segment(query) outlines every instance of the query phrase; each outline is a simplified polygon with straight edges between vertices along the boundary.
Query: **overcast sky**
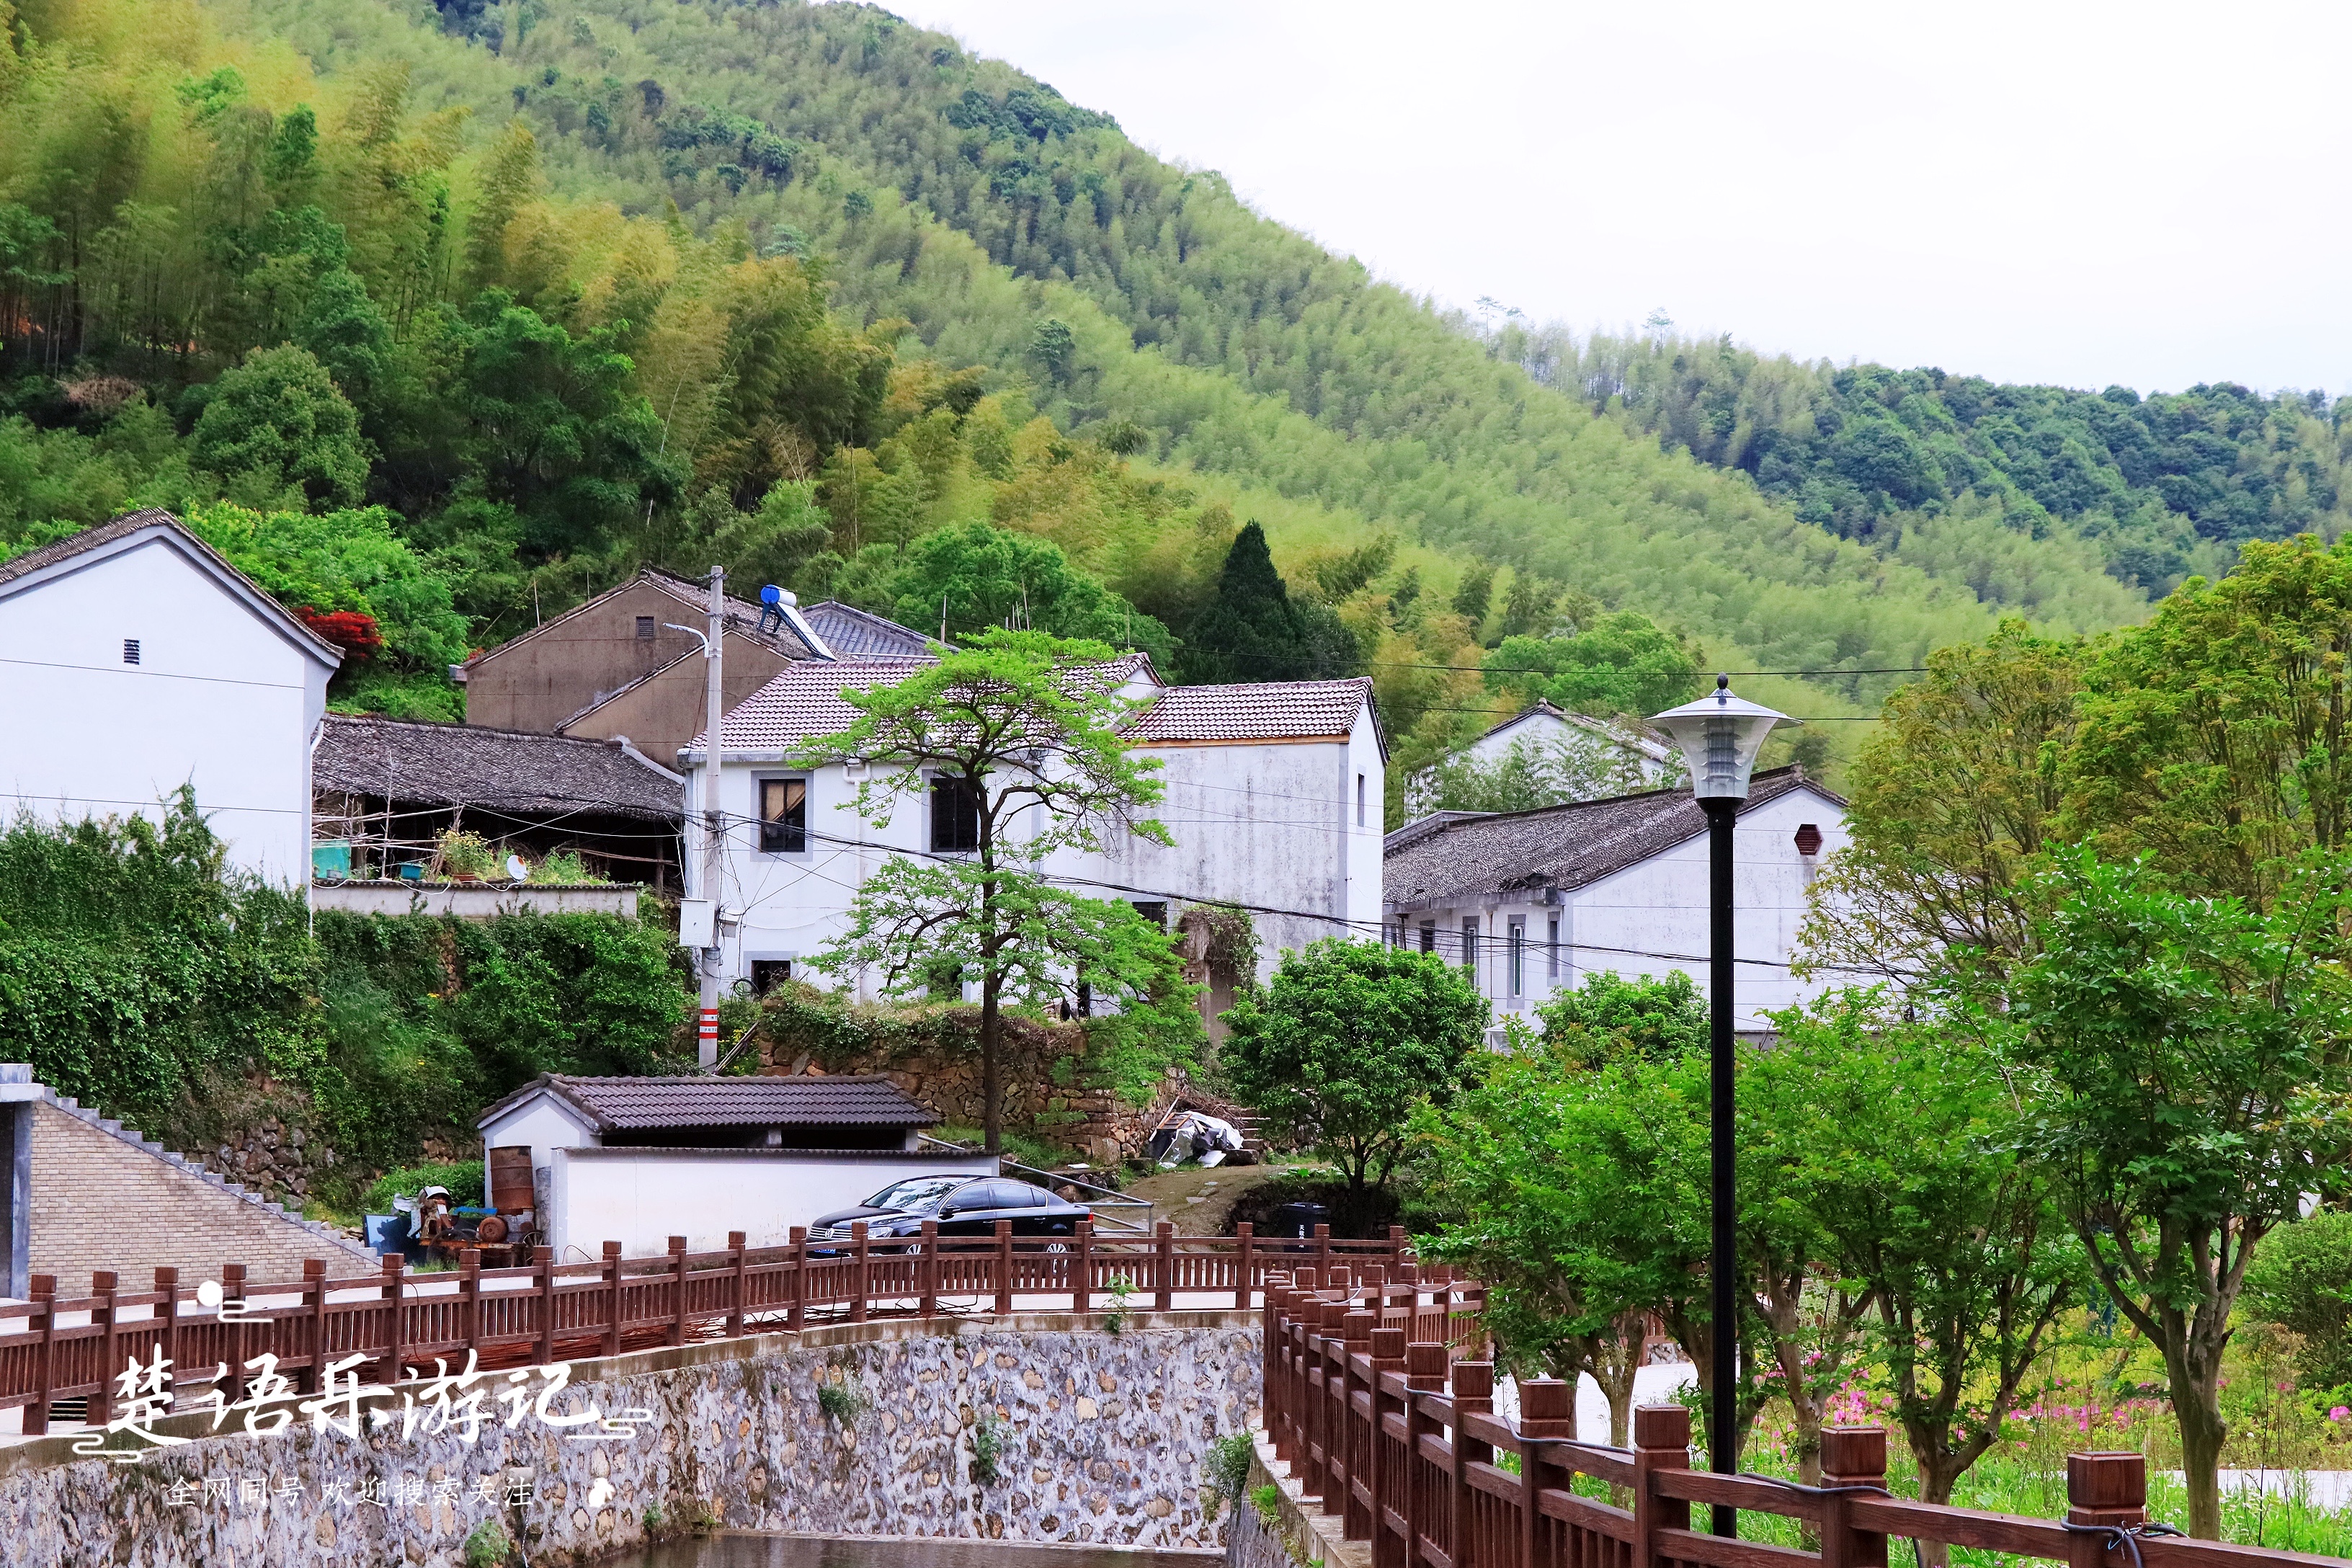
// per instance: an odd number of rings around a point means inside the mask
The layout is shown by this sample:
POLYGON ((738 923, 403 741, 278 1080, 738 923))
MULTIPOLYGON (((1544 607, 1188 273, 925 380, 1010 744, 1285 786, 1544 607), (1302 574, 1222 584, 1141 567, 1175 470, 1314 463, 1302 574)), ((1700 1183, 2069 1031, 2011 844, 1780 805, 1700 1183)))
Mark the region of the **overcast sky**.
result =
POLYGON ((1255 207, 1411 289, 1466 307, 1481 296, 1580 328, 1633 323, 1662 307, 1683 331, 1725 331, 1766 351, 1942 367, 2000 379, 2174 391, 2202 380, 2352 391, 2352 5, 2031 3, 1532 3, 1399 4, 1367 0, 887 0, 898 12, 1042 78, 1164 157, 1222 171, 1255 207))

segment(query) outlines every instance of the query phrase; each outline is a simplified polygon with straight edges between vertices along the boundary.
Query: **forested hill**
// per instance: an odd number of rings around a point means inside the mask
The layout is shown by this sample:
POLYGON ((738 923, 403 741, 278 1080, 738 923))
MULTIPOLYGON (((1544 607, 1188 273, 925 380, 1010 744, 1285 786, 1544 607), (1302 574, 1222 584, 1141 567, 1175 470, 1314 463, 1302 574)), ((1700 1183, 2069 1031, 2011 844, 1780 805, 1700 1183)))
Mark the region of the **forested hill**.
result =
MULTIPOLYGON (((691 572, 708 563, 958 628, 1020 615, 1160 649, 1187 675, 1283 673, 1283 659, 1371 668, 1408 762, 1537 691, 1599 708, 1654 702, 1704 660, 1735 668, 1861 670, 1904 666, 2014 611, 2057 628, 2105 627, 2144 615, 2148 587, 2227 547, 2176 526, 2160 475, 2131 492, 2130 557, 2097 531, 2096 507, 2070 512, 1979 478, 1934 443, 1935 477, 1864 494, 1822 405, 1753 421, 1778 443, 1685 441, 1643 403, 1439 313, 1243 205, 1221 179, 1146 155, 1105 114, 872 7, 717 0, 19 0, 0 100, 0 550, 137 501, 177 506, 292 605, 377 616, 384 641, 343 679, 340 700, 404 710, 454 711, 439 665, 652 561, 691 572), (1286 654, 1184 646, 1223 582, 1286 626, 1286 654), (1249 531, 1262 521, 1293 609, 1249 531)), ((1810 716, 1867 712, 1895 677, 1743 682, 1743 689, 1810 716)), ((1729 395, 1733 434, 1775 382, 1749 374, 1729 395)))

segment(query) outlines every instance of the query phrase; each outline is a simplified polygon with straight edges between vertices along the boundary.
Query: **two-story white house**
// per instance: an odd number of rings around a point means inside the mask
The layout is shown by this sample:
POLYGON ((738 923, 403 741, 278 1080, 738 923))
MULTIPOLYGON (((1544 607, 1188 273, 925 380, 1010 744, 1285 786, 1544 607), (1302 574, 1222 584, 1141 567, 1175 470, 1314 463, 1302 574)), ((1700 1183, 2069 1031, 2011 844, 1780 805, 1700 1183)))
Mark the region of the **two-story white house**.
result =
MULTIPOLYGON (((1142 704, 1128 727, 1131 744, 1159 762, 1166 797, 1149 812, 1170 829, 1173 848, 1108 831, 1102 854, 1062 850, 1046 862, 1046 873, 1087 896, 1130 900, 1150 918, 1173 925, 1188 904, 1229 903, 1249 910, 1258 929, 1261 973, 1269 974, 1279 952, 1327 935, 1375 939, 1381 928, 1381 816, 1386 749, 1367 679, 1168 689, 1143 655, 1127 655, 1107 671, 1127 697, 1142 704)), ((718 902, 723 975, 760 990, 782 978, 811 978, 808 962, 844 930, 856 890, 892 855, 957 855, 973 848, 971 820, 946 783, 902 801, 887 825, 867 824, 850 806, 857 784, 876 770, 904 766, 883 758, 802 769, 793 755, 806 742, 846 729, 857 715, 841 691, 901 681, 926 661, 873 658, 793 664, 724 716, 719 807, 728 826, 718 902)), ((698 810, 706 737, 677 752, 698 810)), ((855 982, 860 998, 873 998, 878 975, 855 982)))
POLYGON ((329 680, 342 657, 165 511, 148 510, 125 515, 0 563, 0 811, 60 820, 158 814, 162 799, 188 784, 234 863, 277 883, 308 885, 311 853, 310 752, 320 733, 329 680))
MULTIPOLYGON (((1710 945, 1707 822, 1686 784, 1515 814, 1438 812, 1386 837, 1384 874, 1388 940, 1462 963, 1500 1017, 1516 1015, 1534 1026, 1537 1006, 1596 971, 1653 976, 1681 969, 1706 989, 1710 945)), ((1791 766, 1756 774, 1735 828, 1735 1027, 1746 1033, 1770 1028, 1762 1013, 1806 1001, 1829 983, 1798 981, 1788 967, 1807 908, 1806 890, 1826 857, 1847 843, 1843 800, 1791 766)))

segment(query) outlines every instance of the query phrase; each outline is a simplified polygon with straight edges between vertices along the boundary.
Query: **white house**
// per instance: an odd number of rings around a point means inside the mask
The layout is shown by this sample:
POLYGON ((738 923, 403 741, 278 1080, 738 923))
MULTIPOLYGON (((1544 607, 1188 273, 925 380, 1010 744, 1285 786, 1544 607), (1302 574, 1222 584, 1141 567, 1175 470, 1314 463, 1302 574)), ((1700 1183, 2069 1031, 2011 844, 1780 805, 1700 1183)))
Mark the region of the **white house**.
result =
POLYGON ((0 812, 63 819, 160 812, 159 801, 186 784, 236 865, 278 883, 308 884, 310 862, 310 751, 320 733, 329 680, 341 656, 163 510, 126 515, 0 563, 0 812))
MULTIPOLYGON (((1541 699, 1452 754, 1448 761, 1467 760, 1490 768, 1519 752, 1550 776, 1572 781, 1602 781, 1601 789, 1665 785, 1681 778, 1683 766, 1679 753, 1664 737, 1641 724, 1596 718, 1562 709, 1541 699)), ((1407 813, 1423 814, 1436 808, 1434 764, 1410 776, 1405 792, 1407 813)))
MULTIPOLYGON (((1380 840, 1385 746, 1367 679, 1167 689, 1143 655, 1129 654, 1108 668, 1125 695, 1146 704, 1129 726, 1133 745, 1160 762, 1167 795, 1150 813, 1171 830, 1173 848, 1108 832, 1103 854, 1065 851, 1048 859, 1046 873, 1089 896, 1128 900, 1159 921, 1177 920, 1184 905, 1221 901, 1248 908, 1259 930, 1261 969, 1269 973, 1279 950, 1325 936, 1376 937, 1381 929, 1380 840)), ((971 849, 947 789, 936 787, 901 804, 886 826, 868 825, 849 806, 857 783, 887 759, 807 769, 792 765, 796 747, 846 728, 857 715, 840 692, 904 679, 924 661, 898 658, 793 664, 724 717, 719 808, 729 826, 719 890, 723 975, 761 989, 779 978, 807 977, 806 962, 843 930, 856 889, 892 855, 955 855, 971 849)), ((698 808, 704 738, 678 753, 698 808)), ((857 980, 856 994, 871 999, 880 976, 857 980)))
POLYGON ((783 1245, 792 1230, 913 1175, 996 1175, 996 1157, 920 1147, 921 1134, 939 1121, 884 1078, 861 1076, 625 1078, 547 1074, 486 1108, 478 1120, 488 1171, 500 1168, 504 1152, 528 1152, 532 1209, 559 1261, 593 1259, 606 1240, 622 1242, 625 1257, 659 1254, 671 1235, 684 1235, 692 1252, 722 1249, 729 1231, 741 1230, 751 1247, 783 1245))
MULTIPOLYGON (((1709 943, 1708 841, 1706 818, 1685 785, 1507 815, 1439 812, 1388 835, 1385 850, 1386 914, 1390 942, 1443 954, 1467 968, 1499 1016, 1527 1017, 1556 990, 1570 989, 1593 971, 1651 976, 1682 969, 1706 989, 1709 943)), ((1806 889, 1826 856, 1845 845, 1844 801, 1792 766, 1757 774, 1735 828, 1735 1026, 1744 1032, 1770 1028, 1761 1014, 1805 1001, 1828 983, 1798 981, 1787 968, 1806 909, 1806 889)))

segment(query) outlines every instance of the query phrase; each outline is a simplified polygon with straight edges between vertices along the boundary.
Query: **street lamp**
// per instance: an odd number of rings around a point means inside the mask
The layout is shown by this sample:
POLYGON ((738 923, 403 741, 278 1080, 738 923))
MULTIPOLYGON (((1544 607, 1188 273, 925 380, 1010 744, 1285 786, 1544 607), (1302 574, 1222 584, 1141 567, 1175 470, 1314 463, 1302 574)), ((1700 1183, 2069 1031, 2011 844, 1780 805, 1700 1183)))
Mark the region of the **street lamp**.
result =
MULTIPOLYGON (((1712 1184, 1712 1317, 1715 1349, 1708 1430, 1711 1468, 1729 1475, 1735 1464, 1731 1442, 1738 1388, 1735 1184, 1733 843, 1735 824, 1764 740, 1774 725, 1801 722, 1731 694, 1728 675, 1718 675, 1714 693, 1655 716, 1652 721, 1674 740, 1685 754, 1696 799, 1708 821, 1710 853, 1711 1164, 1712 1184)), ((1736 1509, 1716 1505, 1713 1531, 1723 1538, 1736 1534, 1736 1509)))

